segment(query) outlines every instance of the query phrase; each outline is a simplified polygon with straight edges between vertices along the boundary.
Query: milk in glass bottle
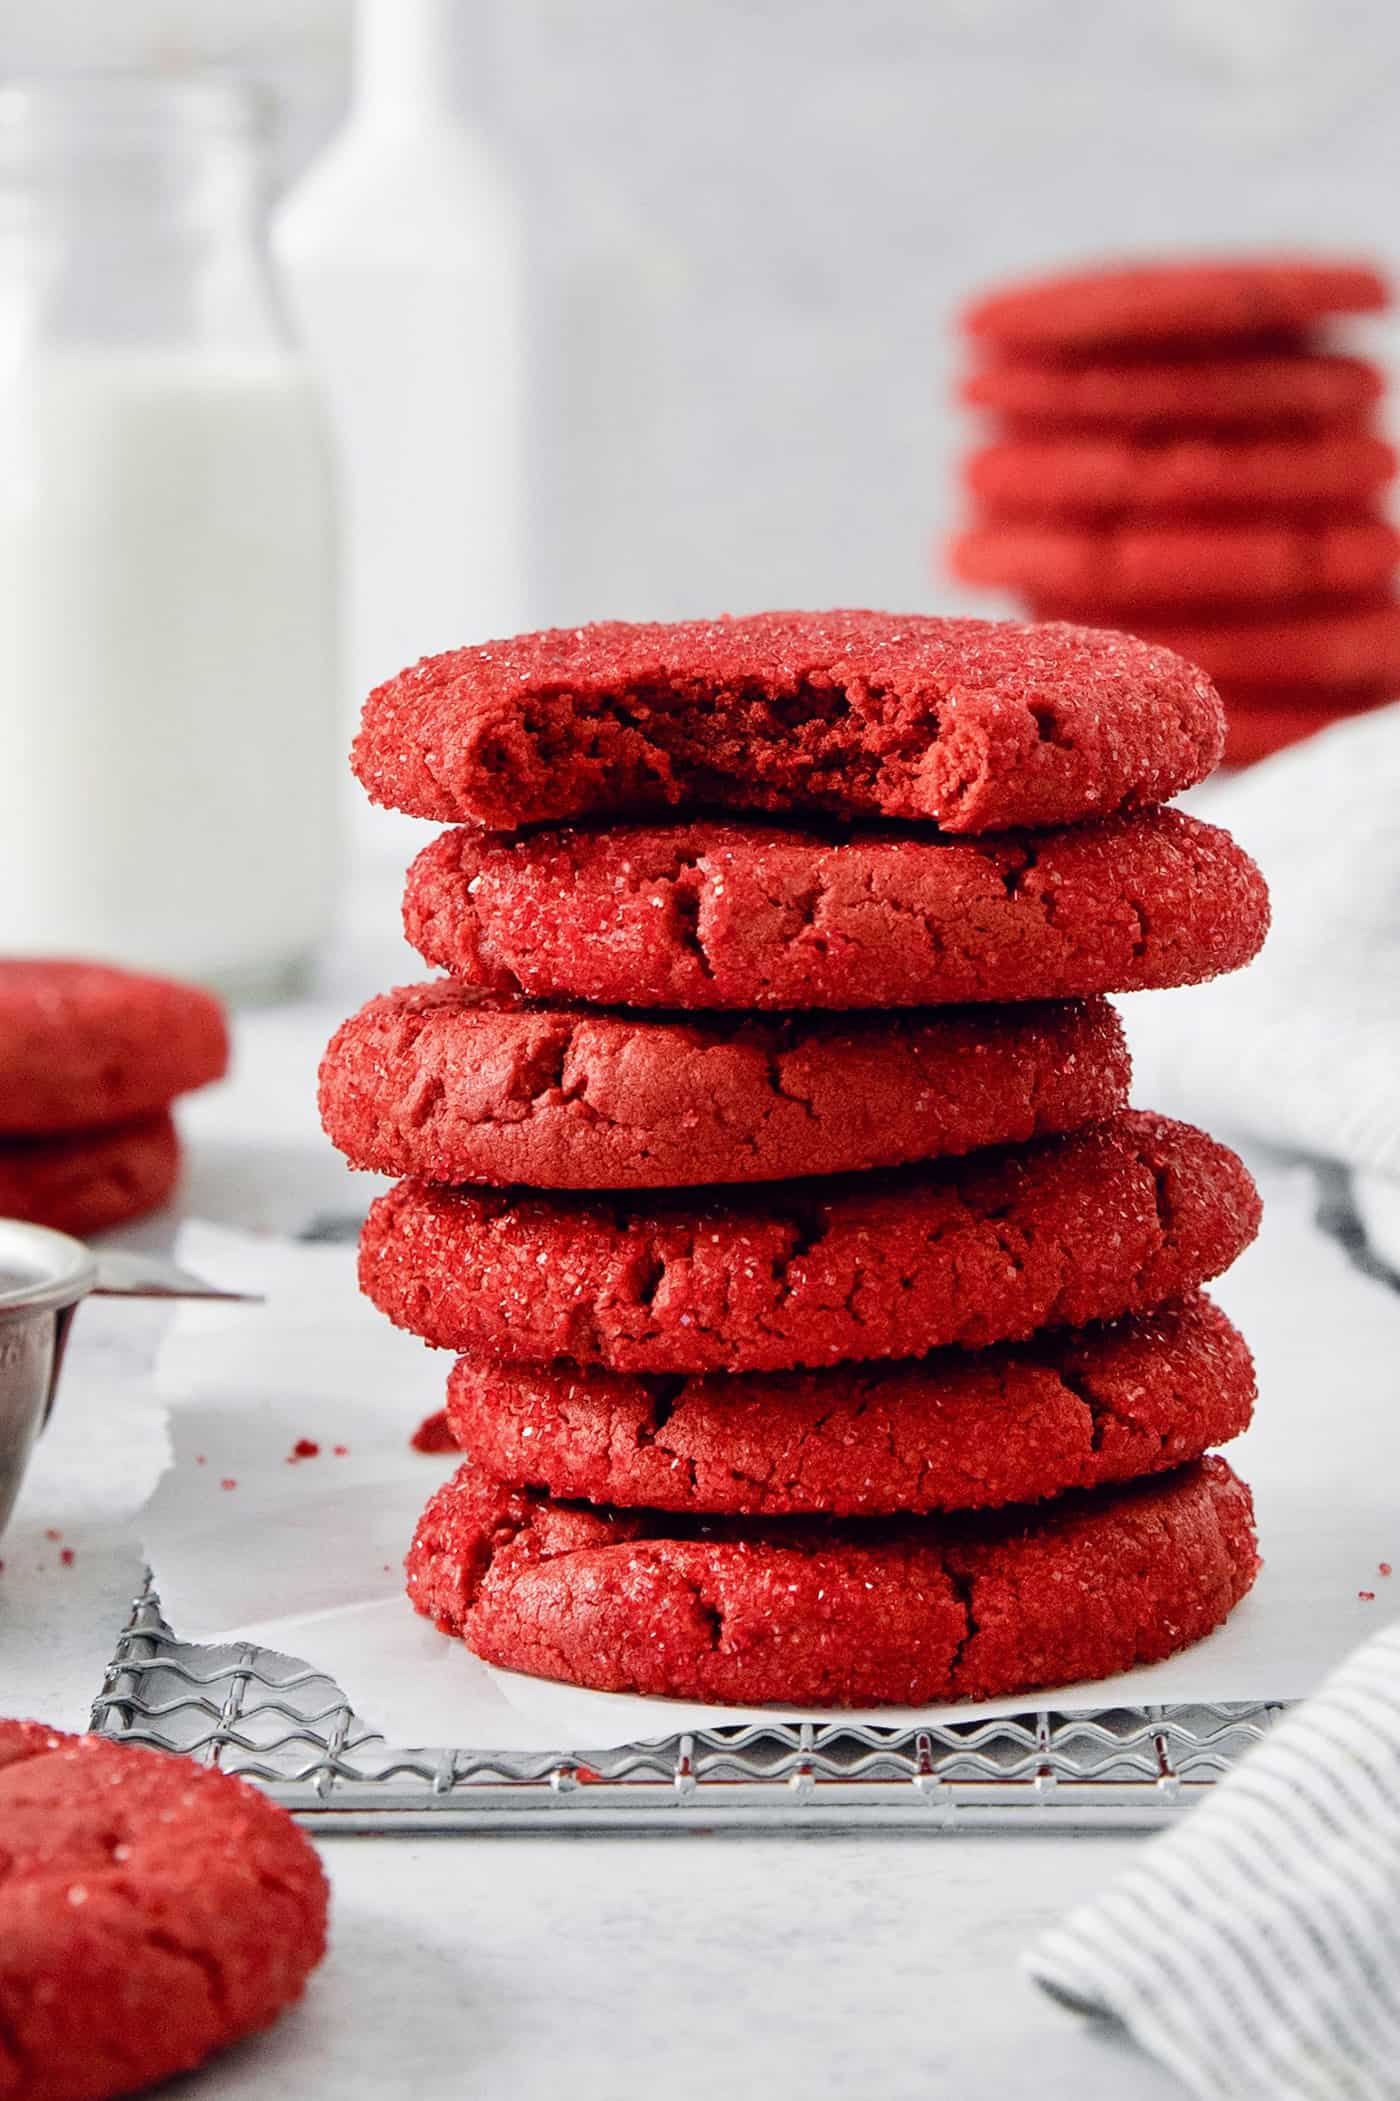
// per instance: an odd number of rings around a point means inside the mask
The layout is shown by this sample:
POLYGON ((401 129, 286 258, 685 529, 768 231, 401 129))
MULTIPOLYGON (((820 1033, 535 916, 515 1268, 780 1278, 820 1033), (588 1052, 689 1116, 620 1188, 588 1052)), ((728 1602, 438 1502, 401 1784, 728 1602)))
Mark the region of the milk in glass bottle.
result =
POLYGON ((101 76, 61 78, 0 93, 0 953, 86 954, 187 975, 237 996, 273 994, 298 982, 326 925, 332 899, 335 789, 332 497, 321 417, 305 371, 281 324, 265 257, 259 113, 244 91, 224 81, 101 76))

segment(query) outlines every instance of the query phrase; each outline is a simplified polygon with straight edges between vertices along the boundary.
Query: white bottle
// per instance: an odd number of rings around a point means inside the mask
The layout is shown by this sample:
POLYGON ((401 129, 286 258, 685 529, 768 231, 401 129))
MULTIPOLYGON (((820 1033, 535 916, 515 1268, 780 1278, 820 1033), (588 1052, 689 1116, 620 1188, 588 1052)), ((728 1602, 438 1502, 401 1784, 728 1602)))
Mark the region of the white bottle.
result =
POLYGON ((306 373, 283 335, 266 273, 255 107, 226 83, 89 77, 7 89, 0 97, 0 792, 0 953, 82 953, 202 979, 231 994, 265 995, 299 983, 328 922, 333 897, 333 512, 323 423, 306 373))
POLYGON ((335 432, 345 506, 344 668, 348 728, 370 688, 428 653, 512 633, 525 624, 522 239, 516 201, 498 160, 468 119, 461 44, 478 19, 477 0, 358 0, 352 105, 344 127, 274 217, 274 247, 296 321, 325 388, 335 432))

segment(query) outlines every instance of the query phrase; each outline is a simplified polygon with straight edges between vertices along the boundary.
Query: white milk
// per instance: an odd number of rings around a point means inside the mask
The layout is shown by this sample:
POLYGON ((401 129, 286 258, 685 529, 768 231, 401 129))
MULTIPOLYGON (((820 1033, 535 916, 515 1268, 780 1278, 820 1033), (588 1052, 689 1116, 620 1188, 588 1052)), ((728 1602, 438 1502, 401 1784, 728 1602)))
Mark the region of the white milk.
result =
POLYGON ((327 924, 333 878, 334 683, 332 497, 318 411, 302 371, 291 358, 201 352, 52 348, 0 394, 0 953, 81 952, 188 975, 234 991, 265 992, 293 979, 327 924))

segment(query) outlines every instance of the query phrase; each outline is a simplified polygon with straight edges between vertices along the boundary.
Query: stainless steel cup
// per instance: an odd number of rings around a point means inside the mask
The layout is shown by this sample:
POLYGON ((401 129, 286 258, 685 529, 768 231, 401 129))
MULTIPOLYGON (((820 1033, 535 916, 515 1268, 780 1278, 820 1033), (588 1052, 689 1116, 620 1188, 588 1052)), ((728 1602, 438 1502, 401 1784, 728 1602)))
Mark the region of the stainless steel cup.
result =
POLYGON ((17 1221, 0 1220, 0 1534, 4 1529, 16 1499, 32 1445, 52 1405, 69 1328, 78 1302, 98 1284, 98 1262, 85 1246, 63 1234, 17 1221))

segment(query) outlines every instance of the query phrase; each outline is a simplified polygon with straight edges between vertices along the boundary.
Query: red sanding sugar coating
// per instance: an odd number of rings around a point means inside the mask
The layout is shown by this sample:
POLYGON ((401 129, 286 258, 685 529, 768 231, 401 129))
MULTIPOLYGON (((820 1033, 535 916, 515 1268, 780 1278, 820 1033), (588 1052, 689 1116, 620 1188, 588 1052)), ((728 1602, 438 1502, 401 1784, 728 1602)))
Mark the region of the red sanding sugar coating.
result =
POLYGON ((187 1759, 0 1720, 0 2093, 9 2101, 103 2101, 192 2069, 220 2048, 265 2027, 298 1997, 325 1948, 327 1887, 315 1850, 289 1817, 253 1786, 187 1759))
POLYGON ((1018 592, 1048 606, 1101 620, 1151 607, 1286 601, 1304 597, 1346 596, 1387 586, 1400 556, 1400 533, 1383 519, 1363 517, 1319 523, 1276 522, 1266 514, 1247 523, 1149 521, 1096 528, 1005 521, 970 527, 949 542, 949 567, 962 581, 1018 592))
POLYGON ((464 1469, 429 1502, 406 1561, 409 1594, 417 1608, 487 1661, 507 1669, 603 1690, 732 1702, 839 1708, 985 1698, 1102 1677, 1161 1659, 1210 1633, 1248 1590, 1258 1567, 1250 1493, 1215 1457, 1159 1480, 987 1518, 906 1519, 893 1525, 616 1514, 547 1500, 464 1469))
POLYGON ((1161 801, 1205 776, 1218 760, 1222 732, 1217 698, 1205 677, 1166 653, 1094 631, 858 612, 772 614, 673 625, 613 623, 539 633, 426 659, 370 695, 351 762, 373 800, 422 816, 507 831, 543 821, 694 806, 933 820, 954 833, 1051 824, 1161 801))
POLYGON ((1197 1297, 1136 1319, 974 1353, 942 1352, 912 1363, 842 1364, 820 1371, 669 1379, 555 1367, 510 1367, 478 1357, 460 1358, 448 1380, 448 1420, 458 1445, 485 1473, 571 1500, 702 1513, 872 1515, 988 1507, 1043 1498, 1170 1469, 1243 1432, 1255 1396, 1253 1369, 1244 1341, 1207 1299, 1197 1297))
POLYGON ((568 1358, 579 1364, 646 1373, 790 1369, 1026 1339, 1044 1326, 1078 1325, 1148 1310, 1192 1291, 1227 1267, 1256 1234, 1260 1207, 1254 1185, 1236 1155, 1190 1126, 1132 1111, 1087 1132, 953 1163, 867 1178, 770 1185, 758 1192, 634 1199, 457 1191, 408 1180, 375 1201, 361 1235, 360 1286, 383 1313, 433 1344, 517 1363, 568 1358))
POLYGON ((1012 440, 978 450, 964 463, 964 478, 984 520, 1110 518, 1126 514, 1255 511, 1313 513, 1367 505, 1395 473, 1395 452, 1384 440, 1366 433, 1306 440, 1210 439, 1198 435, 1153 441, 1081 435, 1053 441, 1012 440))
POLYGON ((1247 257, 1206 257, 1106 263, 1013 283, 973 301, 963 313, 963 327, 977 340, 1008 349, 1095 350, 1122 344, 1159 344, 1229 338, 1256 339, 1297 333, 1332 315, 1379 311, 1388 304, 1388 285, 1379 270, 1365 259, 1279 255, 1247 257))
POLYGON ((1105 1118, 1126 1106, 1130 1067, 1120 1023, 1104 1001, 939 1014, 684 1019, 529 1005, 440 980, 375 999, 336 1034, 321 1067, 320 1103, 325 1130, 356 1167, 439 1182, 605 1189, 755 1181, 892 1166, 1063 1131, 1105 1118))
POLYGON ((228 1049, 223 1013, 216 999, 198 988, 94 963, 56 960, 0 960, 0 1135, 55 1134, 126 1122, 165 1107, 176 1096, 221 1077, 226 1068, 228 1049))
POLYGON ((0 1141, 0 1217, 16 1218, 83 1237, 146 1214, 168 1200, 178 1180, 181 1156, 177 1134, 169 1115, 161 1114, 109 1129, 83 1132, 61 1137, 0 1141))
POLYGON ((1207 667, 1222 684, 1302 688, 1371 687, 1400 689, 1400 604, 1389 598, 1352 606, 1284 605, 1252 618, 1181 619, 1151 624, 1171 644, 1207 667))
POLYGON ((960 396, 967 405, 997 413, 1006 425, 1027 435, 1081 429, 1145 433, 1234 431, 1331 434, 1364 433, 1365 420, 1383 394, 1383 376, 1376 366, 1353 357, 1278 348, 1250 354, 1224 353, 1214 344, 1188 357, 1175 345, 1170 360, 1128 355, 1116 357, 999 358, 964 378, 960 396))
POLYGON ((955 842, 927 834, 828 838, 810 832, 728 824, 545 832, 515 843, 460 830, 441 835, 413 863, 405 896, 405 932, 426 960, 471 983, 534 997, 685 1009, 862 1008, 1059 999, 1197 982, 1240 967, 1258 950, 1268 926, 1268 896, 1258 869, 1226 833, 1176 811, 1157 811, 1052 833, 955 842))

